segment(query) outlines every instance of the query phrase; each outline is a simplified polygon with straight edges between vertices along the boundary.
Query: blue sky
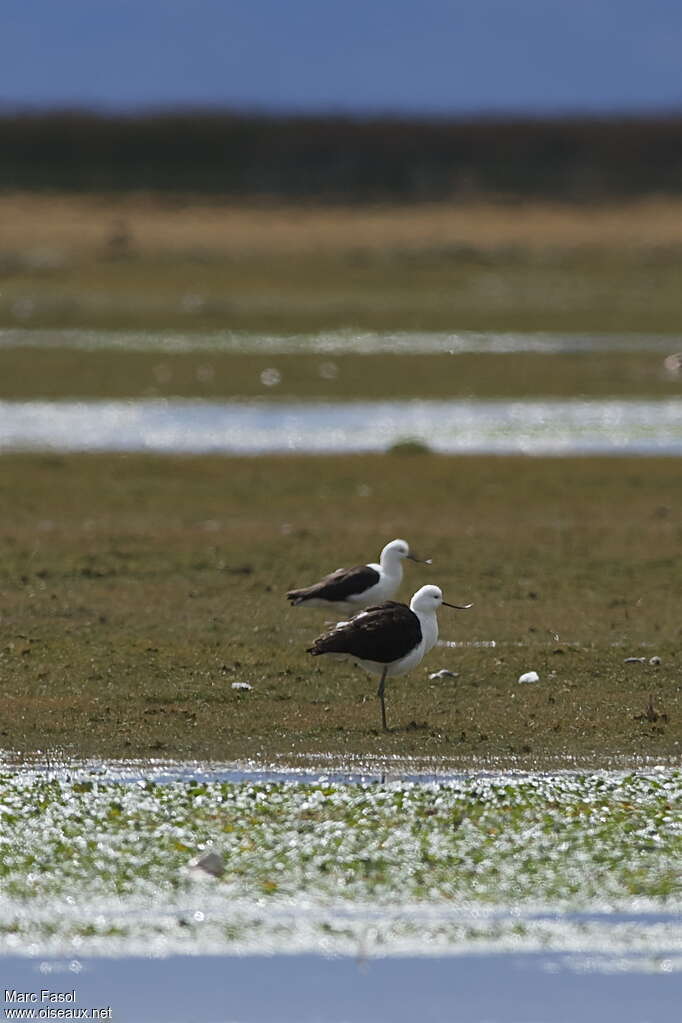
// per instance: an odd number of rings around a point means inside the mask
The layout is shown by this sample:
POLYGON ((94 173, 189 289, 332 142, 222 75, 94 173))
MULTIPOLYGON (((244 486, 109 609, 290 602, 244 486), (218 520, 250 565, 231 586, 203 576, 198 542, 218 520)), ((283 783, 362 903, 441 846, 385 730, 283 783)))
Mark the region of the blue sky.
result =
POLYGON ((0 27, 0 103, 4 106, 137 108, 143 106, 219 106, 304 111, 436 113, 598 111, 682 108, 682 1, 674 0, 320 0, 3 0, 0 27))

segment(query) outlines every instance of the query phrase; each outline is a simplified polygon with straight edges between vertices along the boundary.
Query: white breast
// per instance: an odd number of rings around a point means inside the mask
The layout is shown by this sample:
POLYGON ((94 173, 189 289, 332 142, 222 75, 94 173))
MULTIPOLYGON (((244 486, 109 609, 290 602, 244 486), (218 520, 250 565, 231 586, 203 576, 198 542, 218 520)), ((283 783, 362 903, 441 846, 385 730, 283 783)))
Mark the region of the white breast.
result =
POLYGON ((382 576, 376 584, 368 589, 359 594, 352 595, 347 598, 347 603, 355 605, 361 604, 367 606, 384 602, 393 598, 399 586, 400 580, 390 577, 382 576))
POLYGON ((422 632, 422 637, 424 645, 423 655, 429 652, 435 645, 438 639, 438 621, 435 613, 427 614, 416 612, 419 619, 422 632))

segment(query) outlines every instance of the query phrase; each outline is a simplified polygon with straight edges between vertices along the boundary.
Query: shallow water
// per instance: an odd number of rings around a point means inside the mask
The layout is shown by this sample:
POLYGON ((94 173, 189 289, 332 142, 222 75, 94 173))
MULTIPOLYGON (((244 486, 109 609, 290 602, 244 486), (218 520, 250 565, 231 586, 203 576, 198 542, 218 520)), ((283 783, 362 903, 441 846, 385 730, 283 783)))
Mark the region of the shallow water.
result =
POLYGON ((4 986, 38 994, 44 988, 59 992, 75 991, 78 1008, 112 1008, 112 1018, 122 1023, 366 1023, 389 1020, 393 1023, 454 1023, 629 1023, 679 1023, 682 994, 682 974, 668 972, 666 960, 637 967, 625 960, 602 971, 599 956, 582 958, 546 953, 542 954, 474 955, 452 958, 331 958, 320 956, 177 956, 165 959, 127 958, 116 960, 77 958, 71 960, 8 957, 3 961, 4 986))
POLYGON ((0 450, 109 451, 143 451, 163 453, 229 453, 245 455, 264 453, 308 452, 313 453, 384 452, 403 440, 418 440, 437 452, 542 455, 603 454, 682 455, 682 399, 652 400, 492 400, 337 402, 218 402, 160 399, 137 401, 32 401, 0 402, 0 450))
POLYGON ((35 766, 0 774, 0 860, 4 866, 0 900, 0 950, 6 955, 69 956, 317 954, 369 957, 547 952, 589 957, 598 953, 613 968, 624 957, 639 971, 665 959, 671 972, 682 968, 682 893, 677 878, 682 837, 679 812, 682 778, 678 771, 661 766, 640 773, 472 774, 418 783, 382 776, 351 783, 297 774, 295 782, 262 780, 267 773, 242 771, 240 781, 224 780, 224 768, 195 770, 180 780, 162 763, 139 778, 140 767, 120 765, 61 765, 54 771, 35 766), (191 858, 212 848, 222 857, 224 874, 217 878, 190 867, 191 858))
POLYGON ((240 332, 183 333, 176 331, 155 331, 9 328, 0 330, 0 347, 63 348, 82 350, 158 351, 169 354, 201 351, 248 354, 354 354, 503 354, 517 352, 548 354, 587 352, 674 352, 682 347, 682 337, 673 335, 573 334, 530 332, 383 332, 342 330, 305 334, 274 335, 240 332))
POLYGON ((337 785, 405 782, 417 785, 439 784, 480 778, 500 784, 528 779, 576 776, 587 773, 609 779, 623 778, 635 771, 663 777, 678 764, 678 758, 664 759, 647 756, 609 757, 609 767, 596 768, 593 760, 570 755, 558 755, 551 768, 540 769, 534 764, 532 755, 478 756, 468 754, 463 758, 452 758, 388 754, 374 755, 364 754, 296 753, 272 757, 270 761, 254 760, 235 761, 179 760, 168 758, 120 759, 79 758, 66 754, 36 752, 32 754, 22 754, 0 749, 0 772, 18 772, 21 776, 72 781, 99 779, 110 782, 134 783, 151 781, 161 785, 177 782, 288 783, 315 785, 322 783, 337 785))

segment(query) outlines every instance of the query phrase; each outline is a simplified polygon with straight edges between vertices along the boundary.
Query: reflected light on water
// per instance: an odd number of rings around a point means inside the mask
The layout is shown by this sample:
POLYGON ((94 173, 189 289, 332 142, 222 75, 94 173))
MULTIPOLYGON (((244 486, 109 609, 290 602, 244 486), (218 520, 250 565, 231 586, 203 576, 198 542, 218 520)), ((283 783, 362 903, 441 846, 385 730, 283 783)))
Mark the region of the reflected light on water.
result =
POLYGON ((150 451, 162 453, 218 453, 247 454, 295 452, 312 453, 384 452, 403 440, 420 441, 436 452, 544 455, 577 454, 682 454, 682 399, 654 400, 491 400, 338 402, 218 402, 161 399, 140 401, 0 402, 0 450, 119 451, 150 451))
MULTIPOLYGON (((574 352, 669 352, 682 346, 682 338, 671 335, 651 335, 590 333, 583 334, 530 332, 474 332, 402 331, 382 332, 347 329, 306 334, 268 334, 235 331, 201 332, 33 328, 22 326, 15 328, 0 329, 0 348, 61 348, 89 351, 112 350, 176 353, 205 351, 248 354, 293 354, 310 353, 322 355, 359 354, 463 354, 467 353, 500 354, 519 352, 558 354, 574 352)), ((15 301, 14 315, 20 320, 29 320, 36 308, 35 300, 28 296, 15 301)), ((195 311, 203 308, 204 298, 191 294, 182 299, 183 308, 195 311)), ((333 362, 324 362, 321 366, 334 367, 333 362)), ((327 378, 321 368, 320 375, 327 378)))

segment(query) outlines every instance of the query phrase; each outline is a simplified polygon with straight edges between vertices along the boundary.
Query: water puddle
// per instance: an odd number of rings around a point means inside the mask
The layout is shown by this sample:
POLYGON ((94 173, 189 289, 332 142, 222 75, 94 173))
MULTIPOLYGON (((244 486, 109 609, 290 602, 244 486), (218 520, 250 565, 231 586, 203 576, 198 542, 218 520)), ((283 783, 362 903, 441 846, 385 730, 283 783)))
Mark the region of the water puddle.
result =
POLYGON ((382 332, 342 330, 308 334, 273 335, 239 332, 186 333, 175 331, 154 331, 10 328, 0 330, 0 347, 63 348, 88 351, 107 350, 134 351, 156 351, 166 353, 208 352, 244 354, 465 354, 489 354, 494 355, 522 352, 542 354, 559 354, 589 352, 648 352, 670 353, 682 348, 682 337, 671 335, 568 334, 533 332, 382 332))
MULTIPOLYGON (((439 639, 436 645, 448 648, 495 648, 499 645, 499 641, 493 640, 472 640, 460 641, 439 639)), ((509 642, 505 645, 524 647, 530 645, 522 641, 509 642)))
POLYGON ((611 757, 608 767, 596 767, 594 759, 565 754, 557 756, 551 766, 541 769, 533 765, 531 757, 510 754, 503 759, 492 755, 455 758, 408 757, 397 754, 368 755, 364 754, 292 753, 274 757, 267 763, 260 761, 221 762, 200 760, 183 761, 164 758, 122 759, 78 758, 65 752, 48 754, 41 751, 30 755, 0 749, 0 772, 16 772, 23 776, 75 782, 99 780, 107 782, 137 784, 151 782, 158 785, 190 782, 243 784, 284 783, 306 785, 382 785, 404 783, 419 785, 442 784, 480 778, 500 784, 517 782, 522 779, 578 775, 587 772, 609 778, 622 778, 635 769, 659 778, 678 765, 676 759, 664 760, 644 755, 637 757, 611 757))
POLYGON ((107 451, 124 452, 261 454, 294 452, 317 453, 382 452, 405 440, 421 442, 436 452, 542 455, 601 454, 682 455, 682 399, 654 400, 489 400, 338 402, 213 402, 161 399, 136 401, 34 401, 0 402, 0 450, 107 451))

